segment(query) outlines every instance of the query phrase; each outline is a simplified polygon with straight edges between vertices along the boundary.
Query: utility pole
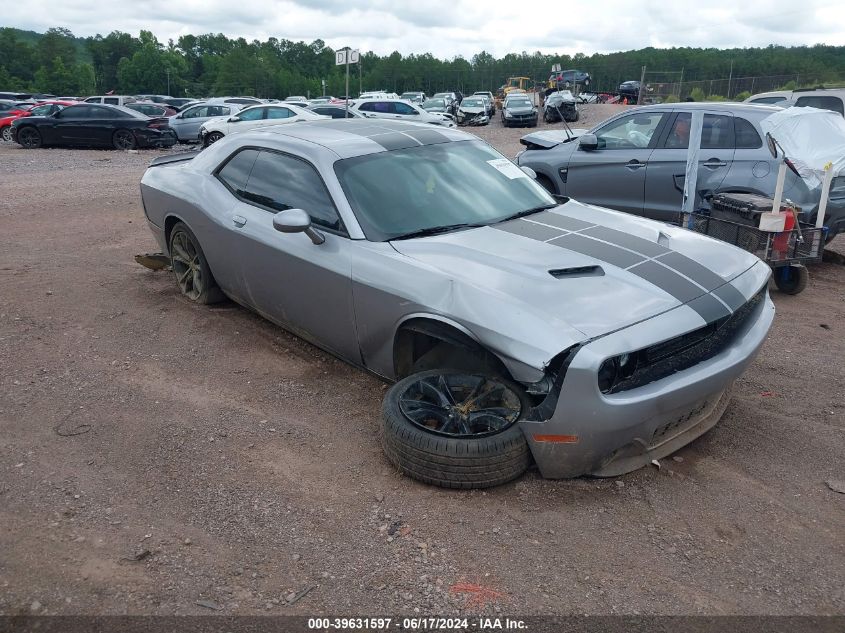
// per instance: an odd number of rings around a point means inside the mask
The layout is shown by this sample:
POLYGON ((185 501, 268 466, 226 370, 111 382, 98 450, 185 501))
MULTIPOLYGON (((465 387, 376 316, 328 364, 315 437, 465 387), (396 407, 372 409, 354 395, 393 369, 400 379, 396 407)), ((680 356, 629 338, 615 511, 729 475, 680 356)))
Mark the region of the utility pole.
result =
POLYGON ((166 69, 167 81, 167 95, 170 96, 170 75, 171 71, 169 67, 166 69))
POLYGON ((640 86, 638 95, 637 100, 637 105, 641 105, 645 88, 645 84, 646 66, 642 66, 640 86))
POLYGON ((359 57, 358 68, 359 66, 359 97, 362 92, 363 92, 362 87, 362 63, 359 57))
POLYGON ((727 97, 730 101, 731 95, 732 73, 733 71, 733 61, 731 58, 730 68, 729 79, 728 84, 727 97))

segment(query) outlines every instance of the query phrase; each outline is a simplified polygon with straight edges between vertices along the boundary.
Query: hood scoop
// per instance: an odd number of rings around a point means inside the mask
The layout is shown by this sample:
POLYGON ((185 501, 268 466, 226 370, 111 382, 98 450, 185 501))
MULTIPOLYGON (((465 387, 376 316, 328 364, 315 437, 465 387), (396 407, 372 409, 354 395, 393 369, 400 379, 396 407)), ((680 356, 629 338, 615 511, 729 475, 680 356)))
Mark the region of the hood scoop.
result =
POLYGON ((582 266, 548 270, 549 274, 557 279, 568 278, 593 277, 604 276, 604 271, 599 265, 591 265, 587 266, 582 266))

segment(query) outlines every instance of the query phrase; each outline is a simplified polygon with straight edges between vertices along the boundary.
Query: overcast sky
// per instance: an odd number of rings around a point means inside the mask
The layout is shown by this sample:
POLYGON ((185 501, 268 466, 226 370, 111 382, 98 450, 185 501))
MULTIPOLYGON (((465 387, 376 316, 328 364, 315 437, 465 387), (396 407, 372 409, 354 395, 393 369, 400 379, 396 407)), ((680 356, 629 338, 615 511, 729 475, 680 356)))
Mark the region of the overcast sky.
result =
POLYGON ((552 0, 299 0, 236 2, 229 0, 113 0, 95 3, 88 0, 29 0, 5 3, 1 25, 42 32, 53 26, 67 27, 77 36, 105 35, 116 29, 137 36, 141 28, 150 30, 163 42, 180 35, 221 32, 230 37, 265 40, 271 37, 310 41, 320 38, 336 49, 346 45, 386 55, 396 50, 403 54, 430 52, 440 58, 471 55, 484 49, 498 58, 510 52, 591 53, 654 47, 688 46, 720 48, 775 45, 845 44, 845 2, 822 0, 552 0))

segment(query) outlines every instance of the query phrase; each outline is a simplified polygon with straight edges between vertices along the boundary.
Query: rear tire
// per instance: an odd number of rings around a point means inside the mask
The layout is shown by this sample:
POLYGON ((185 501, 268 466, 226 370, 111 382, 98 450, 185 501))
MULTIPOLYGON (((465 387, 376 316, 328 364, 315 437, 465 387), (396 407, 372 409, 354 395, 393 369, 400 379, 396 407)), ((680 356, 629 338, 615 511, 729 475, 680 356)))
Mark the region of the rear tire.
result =
POLYGON ((780 291, 786 294, 795 295, 799 294, 806 288, 809 278, 809 273, 806 267, 802 265, 791 265, 774 270, 774 276, 775 284, 780 291))
POLYGON ((114 148, 118 150, 131 150, 137 148, 137 141, 132 131, 125 129, 120 129, 114 132, 112 140, 114 148))
POLYGON ((39 131, 31 126, 27 126, 18 130, 17 137, 17 143, 26 149, 39 149, 42 145, 42 139, 39 131))
POLYGON ((171 261, 171 267, 182 295, 191 301, 200 304, 211 304, 221 302, 225 297, 215 282, 207 261, 197 239, 187 225, 182 222, 177 222, 172 229, 169 238, 168 244, 171 261))
POLYGON ((3 127, 0 131, 0 135, 4 142, 12 142, 11 127, 12 126, 8 125, 3 127))
MULTIPOLYGON (((408 419, 400 406, 400 397, 414 383, 422 379, 451 374, 467 374, 457 370, 431 370, 411 375, 392 386, 386 394, 383 405, 382 446, 389 460, 406 475, 421 482, 447 488, 468 489, 492 487, 506 483, 522 475, 531 464, 530 449, 517 421, 501 431, 477 436, 452 436, 425 430, 408 419)), ((521 407, 520 418, 531 408, 524 391, 517 385, 500 377, 491 378, 511 390, 519 399, 521 407)))

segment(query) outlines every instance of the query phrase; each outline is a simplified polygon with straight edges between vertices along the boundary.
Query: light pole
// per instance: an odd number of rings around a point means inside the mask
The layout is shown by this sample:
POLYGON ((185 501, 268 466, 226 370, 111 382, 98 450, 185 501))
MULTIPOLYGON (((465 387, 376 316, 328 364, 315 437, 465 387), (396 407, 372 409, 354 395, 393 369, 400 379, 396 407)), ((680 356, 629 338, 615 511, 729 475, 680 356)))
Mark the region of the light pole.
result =
POLYGON ((171 71, 169 67, 166 69, 167 81, 167 95, 170 96, 170 75, 171 71))

